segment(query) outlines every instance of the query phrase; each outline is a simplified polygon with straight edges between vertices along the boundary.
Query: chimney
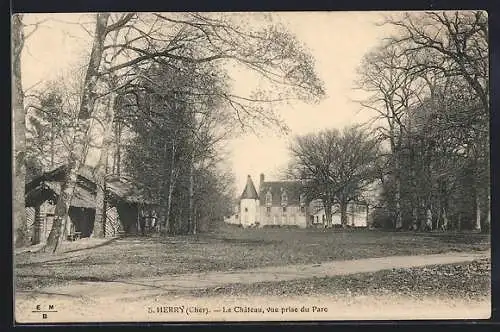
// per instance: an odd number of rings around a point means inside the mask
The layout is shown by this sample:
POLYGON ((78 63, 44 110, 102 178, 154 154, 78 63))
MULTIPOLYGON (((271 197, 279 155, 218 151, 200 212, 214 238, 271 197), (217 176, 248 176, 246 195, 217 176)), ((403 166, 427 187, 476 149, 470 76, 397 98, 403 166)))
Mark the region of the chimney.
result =
POLYGON ((265 178, 263 173, 261 173, 260 176, 260 180, 259 189, 261 189, 264 182, 264 180, 265 178))

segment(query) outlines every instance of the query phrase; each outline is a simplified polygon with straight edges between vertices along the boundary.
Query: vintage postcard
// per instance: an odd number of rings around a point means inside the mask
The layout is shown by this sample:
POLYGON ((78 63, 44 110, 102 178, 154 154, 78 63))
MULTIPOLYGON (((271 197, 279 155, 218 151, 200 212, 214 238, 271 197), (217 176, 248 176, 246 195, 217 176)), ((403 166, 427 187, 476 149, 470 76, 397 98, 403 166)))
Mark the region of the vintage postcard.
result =
POLYGON ((12 59, 14 151, 14 277, 15 323, 259 321, 442 319, 487 319, 491 316, 488 17, 485 11, 359 12, 193 12, 26 14, 12 16, 12 59))

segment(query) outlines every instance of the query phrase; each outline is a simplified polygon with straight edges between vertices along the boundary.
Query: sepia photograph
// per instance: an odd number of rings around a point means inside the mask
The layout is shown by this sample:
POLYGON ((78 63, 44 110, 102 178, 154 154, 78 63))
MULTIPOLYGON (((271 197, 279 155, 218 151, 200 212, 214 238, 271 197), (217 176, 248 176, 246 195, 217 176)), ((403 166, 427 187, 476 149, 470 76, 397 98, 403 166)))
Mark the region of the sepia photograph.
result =
POLYGON ((444 11, 166 12, 28 13, 11 15, 12 86, 13 254, 14 316, 15 324, 173 322, 191 322, 490 319, 491 313, 491 260, 490 129, 488 15, 486 11, 452 10, 444 11))

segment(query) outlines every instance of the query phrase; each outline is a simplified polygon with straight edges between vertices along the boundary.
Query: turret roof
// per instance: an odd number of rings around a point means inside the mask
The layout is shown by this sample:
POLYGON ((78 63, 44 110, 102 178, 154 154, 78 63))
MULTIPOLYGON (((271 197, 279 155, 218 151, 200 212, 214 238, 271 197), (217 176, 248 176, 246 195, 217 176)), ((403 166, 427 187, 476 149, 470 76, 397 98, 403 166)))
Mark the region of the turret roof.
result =
POLYGON ((244 190, 241 196, 241 199, 257 199, 259 198, 255 187, 250 175, 248 175, 247 180, 247 182, 244 190))

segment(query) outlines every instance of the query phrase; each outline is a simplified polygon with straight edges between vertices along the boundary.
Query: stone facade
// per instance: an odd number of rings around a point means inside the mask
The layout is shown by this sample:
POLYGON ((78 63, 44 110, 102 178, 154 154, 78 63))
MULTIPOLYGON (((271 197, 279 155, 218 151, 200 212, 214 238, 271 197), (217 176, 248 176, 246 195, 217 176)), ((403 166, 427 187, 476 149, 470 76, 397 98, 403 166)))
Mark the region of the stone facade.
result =
MULTIPOLYGON (((324 225, 325 219, 324 211, 322 201, 317 199, 307 202, 306 199, 303 184, 299 181, 265 181, 264 175, 261 173, 258 192, 249 174, 246 185, 240 197, 239 205, 234 215, 225 219, 226 223, 237 224, 245 228, 249 227, 280 226, 290 226, 302 228, 313 226, 324 225)), ((348 220, 349 226, 360 227, 366 227, 367 223, 368 209, 365 204, 350 203, 348 207, 348 220)), ((336 212, 338 210, 335 206, 331 208, 333 212, 332 219, 333 225, 340 224, 340 212, 336 212)))
POLYGON ((264 175, 262 174, 260 180, 258 193, 250 176, 248 176, 246 185, 240 198, 238 218, 236 218, 243 227, 284 226, 295 226, 303 228, 307 227, 307 219, 308 211, 303 192, 301 183, 296 181, 288 181, 264 182, 264 175))

